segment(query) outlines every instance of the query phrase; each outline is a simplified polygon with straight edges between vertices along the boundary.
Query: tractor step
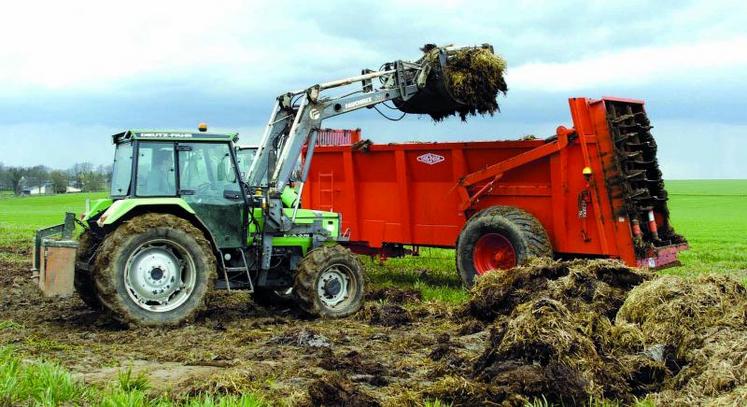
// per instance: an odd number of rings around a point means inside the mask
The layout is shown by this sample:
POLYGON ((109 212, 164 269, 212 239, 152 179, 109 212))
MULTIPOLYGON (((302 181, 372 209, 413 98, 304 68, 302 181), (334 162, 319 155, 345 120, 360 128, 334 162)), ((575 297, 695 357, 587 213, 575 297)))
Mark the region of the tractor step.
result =
POLYGON ((237 272, 241 271, 242 272, 247 271, 247 268, 245 267, 225 267, 225 271, 230 272, 237 272))
POLYGON ((254 292, 254 289, 249 268, 244 251, 240 249, 233 249, 234 255, 237 251, 239 253, 241 262, 239 266, 226 266, 226 254, 228 254, 229 260, 232 258, 231 253, 225 253, 221 250, 220 256, 224 279, 216 281, 216 288, 225 289, 230 292, 233 289, 242 289, 249 288, 250 292, 254 292), (245 273, 246 277, 245 281, 237 280, 231 280, 229 277, 229 273, 245 273))

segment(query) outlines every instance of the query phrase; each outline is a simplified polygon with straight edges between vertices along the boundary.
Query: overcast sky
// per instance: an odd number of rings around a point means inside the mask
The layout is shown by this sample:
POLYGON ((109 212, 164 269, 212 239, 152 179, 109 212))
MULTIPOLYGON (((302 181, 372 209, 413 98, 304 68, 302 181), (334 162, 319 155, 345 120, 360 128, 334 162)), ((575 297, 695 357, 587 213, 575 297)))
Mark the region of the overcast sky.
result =
POLYGON ((179 1, 60 1, 38 2, 4 2, 0 27, 0 161, 7 165, 43 164, 64 169, 76 161, 110 163, 113 153, 109 135, 128 128, 192 129, 203 120, 214 130, 239 130, 242 144, 256 143, 278 93, 352 75, 396 59, 416 59, 423 43, 466 45, 489 43, 507 59, 509 94, 498 99, 503 113, 462 123, 456 118, 435 125, 429 118, 413 116, 396 123, 384 120, 371 109, 324 122, 326 127, 359 128, 374 142, 509 139, 531 134, 550 137, 558 125, 570 125, 567 97, 578 96, 598 97, 608 95, 644 99, 652 122, 665 178, 747 178, 747 1, 618 1, 614 2, 570 1, 438 1, 315 2, 179 1))

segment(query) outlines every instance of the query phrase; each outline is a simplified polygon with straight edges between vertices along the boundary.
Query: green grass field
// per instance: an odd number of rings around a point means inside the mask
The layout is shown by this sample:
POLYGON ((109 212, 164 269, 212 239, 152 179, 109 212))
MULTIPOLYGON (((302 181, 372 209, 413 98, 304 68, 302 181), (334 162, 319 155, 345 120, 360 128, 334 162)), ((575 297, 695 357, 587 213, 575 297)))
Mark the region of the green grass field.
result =
POLYGON ((68 406, 91 405, 106 407, 144 406, 157 407, 183 406, 188 407, 226 407, 230 406, 249 407, 257 407, 269 405, 259 397, 249 393, 238 396, 231 395, 221 396, 203 395, 176 400, 165 397, 153 397, 148 394, 149 384, 145 376, 132 374, 131 370, 123 370, 114 382, 102 389, 86 385, 75 380, 70 373, 56 364, 44 361, 25 361, 16 356, 12 347, 0 347, 0 406, 57 406, 64 405, 68 406))
POLYGON ((728 273, 747 285, 747 214, 747 180, 709 180, 707 181, 670 181, 666 183, 670 196, 669 205, 672 223, 676 231, 687 238, 691 248, 679 256, 684 266, 667 270, 665 273, 691 275, 706 272, 728 273))
POLYGON ((41 196, 17 197, 8 194, 0 195, 0 233, 0 246, 5 246, 11 244, 17 244, 31 238, 36 229, 51 225, 62 223, 65 212, 81 213, 84 209, 86 199, 97 199, 104 198, 108 194, 102 193, 69 194, 41 196))

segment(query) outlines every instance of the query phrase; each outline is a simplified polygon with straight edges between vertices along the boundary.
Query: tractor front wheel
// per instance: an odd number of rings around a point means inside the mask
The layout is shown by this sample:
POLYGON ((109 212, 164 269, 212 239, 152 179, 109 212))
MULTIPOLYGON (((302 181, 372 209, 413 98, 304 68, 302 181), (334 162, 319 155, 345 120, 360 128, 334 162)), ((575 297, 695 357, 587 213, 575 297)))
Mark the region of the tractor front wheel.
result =
POLYGON ((196 313, 204 307, 206 294, 213 285, 217 274, 215 259, 210 244, 202 232, 186 220, 173 215, 163 214, 145 214, 134 218, 122 224, 104 240, 96 261, 94 280, 98 297, 104 307, 110 311, 115 318, 128 323, 140 325, 176 325, 193 318, 196 313))
POLYGON ((362 304, 365 286, 362 268, 358 260, 349 250, 338 245, 326 245, 312 250, 300 261, 294 282, 293 293, 299 307, 304 311, 312 315, 331 318, 338 318, 348 316, 358 311, 362 304))
POLYGON ((549 238, 541 223, 533 216, 527 212, 518 208, 506 206, 495 206, 483 210, 475 214, 467 221, 457 240, 456 265, 465 286, 470 287, 474 284, 476 277, 497 269, 508 269, 524 264, 532 257, 552 257, 553 253, 549 238))

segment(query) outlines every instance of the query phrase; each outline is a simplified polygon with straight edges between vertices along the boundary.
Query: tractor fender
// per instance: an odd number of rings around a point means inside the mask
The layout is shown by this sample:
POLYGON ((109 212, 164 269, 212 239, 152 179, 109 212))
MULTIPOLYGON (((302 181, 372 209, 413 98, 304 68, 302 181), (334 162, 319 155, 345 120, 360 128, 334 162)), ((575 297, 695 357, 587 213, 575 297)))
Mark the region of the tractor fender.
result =
POLYGON ((90 206, 87 211, 83 213, 82 220, 86 222, 99 215, 103 213, 107 209, 111 206, 114 201, 109 198, 104 199, 100 199, 94 200, 90 202, 90 206))
POLYGON ((172 214, 183 218, 191 222, 194 226, 198 228, 207 236, 214 251, 217 255, 218 251, 215 238, 209 229, 199 218, 194 210, 187 202, 180 198, 139 198, 135 199, 126 199, 115 201, 99 218, 97 223, 100 228, 115 229, 119 224, 133 217, 146 213, 159 213, 172 214))
POLYGON ((102 215, 97 222, 100 227, 103 227, 115 224, 121 218, 129 213, 136 208, 146 206, 177 206, 195 216, 194 210, 181 198, 138 198, 136 199, 124 199, 113 202, 102 215))

